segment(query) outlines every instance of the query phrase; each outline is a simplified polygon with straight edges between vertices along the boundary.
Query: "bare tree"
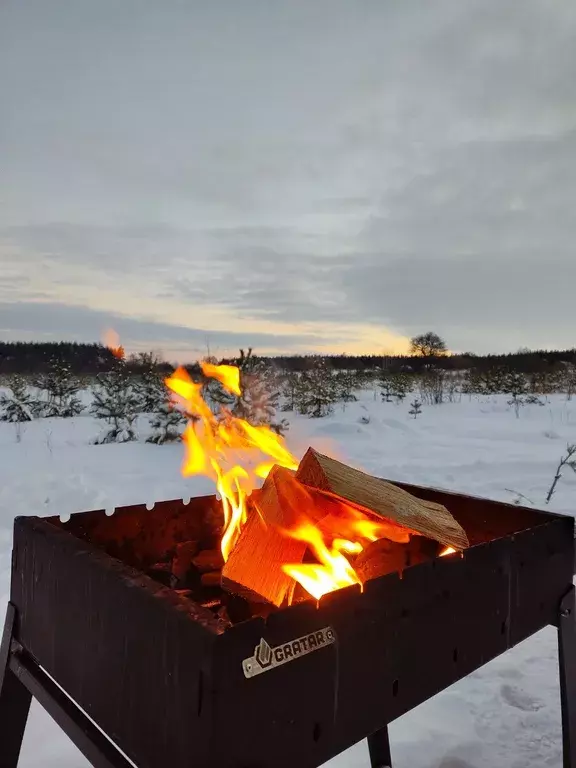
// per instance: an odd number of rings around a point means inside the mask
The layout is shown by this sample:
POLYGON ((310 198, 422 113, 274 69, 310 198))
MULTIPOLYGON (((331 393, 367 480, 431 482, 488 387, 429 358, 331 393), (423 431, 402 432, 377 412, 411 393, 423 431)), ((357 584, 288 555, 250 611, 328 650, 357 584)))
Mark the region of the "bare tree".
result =
POLYGON ((411 344, 410 349, 412 355, 423 357, 439 357, 444 356, 449 352, 445 341, 436 333, 430 331, 416 336, 411 339, 411 344))

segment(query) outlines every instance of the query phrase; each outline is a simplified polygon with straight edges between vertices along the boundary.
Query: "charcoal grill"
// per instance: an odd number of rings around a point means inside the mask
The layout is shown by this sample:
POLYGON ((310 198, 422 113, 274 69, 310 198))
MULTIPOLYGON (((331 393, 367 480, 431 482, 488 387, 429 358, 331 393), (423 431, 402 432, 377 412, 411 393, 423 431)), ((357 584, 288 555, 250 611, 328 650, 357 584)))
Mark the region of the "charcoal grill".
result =
POLYGON ((150 511, 144 506, 122 507, 109 517, 103 510, 79 513, 62 523, 59 518, 20 517, 15 519, 11 593, 0 657, 0 768, 16 768, 31 699, 34 695, 95 767, 124 768, 131 762, 140 768, 313 768, 367 737, 372 768, 392 765, 387 724, 549 624, 559 629, 564 768, 576 768, 576 653, 573 518, 411 485, 400 486, 419 497, 444 504, 465 529, 472 545, 464 554, 441 557, 365 583, 363 593, 355 586, 325 596, 318 604, 311 600, 226 628, 215 614, 145 575, 144 569, 162 557, 179 541, 213 533, 221 515, 215 497, 157 503, 150 511))

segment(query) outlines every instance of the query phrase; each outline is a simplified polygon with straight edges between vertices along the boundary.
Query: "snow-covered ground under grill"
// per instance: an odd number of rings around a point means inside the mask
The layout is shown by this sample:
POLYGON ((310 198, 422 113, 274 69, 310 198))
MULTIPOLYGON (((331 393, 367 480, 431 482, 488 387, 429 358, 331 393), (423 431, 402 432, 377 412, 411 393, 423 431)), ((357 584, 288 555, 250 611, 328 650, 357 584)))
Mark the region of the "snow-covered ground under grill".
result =
MULTIPOLYGON (((358 402, 338 407, 329 418, 313 420, 288 414, 291 424, 287 442, 299 456, 309 444, 379 476, 451 489, 511 502, 521 493, 523 503, 542 507, 559 459, 569 442, 576 443, 576 400, 569 402, 564 395, 551 396, 544 406, 533 405, 521 407, 518 419, 503 397, 482 398, 463 396, 460 402, 425 407, 417 420, 408 415, 409 406, 377 402, 371 392, 362 392, 358 402)), ((555 629, 548 628, 389 726, 395 768, 559 768, 561 764, 560 710, 555 629)), ((19 426, 0 422, 0 595, 4 606, 8 597, 13 516, 27 514, 67 514, 78 511, 196 495, 213 491, 210 481, 201 478, 183 479, 179 472, 183 448, 179 445, 156 446, 145 443, 146 419, 141 419, 141 441, 132 444, 97 446, 89 444, 101 428, 91 416, 63 420, 40 420, 19 426)), ((22 768, 79 768, 88 764, 39 707, 34 705, 27 729, 21 761, 22 768)), ((548 509, 571 515, 576 509, 576 474, 567 468, 548 509)), ((367 766, 366 746, 358 745, 329 764, 341 768, 367 766)))

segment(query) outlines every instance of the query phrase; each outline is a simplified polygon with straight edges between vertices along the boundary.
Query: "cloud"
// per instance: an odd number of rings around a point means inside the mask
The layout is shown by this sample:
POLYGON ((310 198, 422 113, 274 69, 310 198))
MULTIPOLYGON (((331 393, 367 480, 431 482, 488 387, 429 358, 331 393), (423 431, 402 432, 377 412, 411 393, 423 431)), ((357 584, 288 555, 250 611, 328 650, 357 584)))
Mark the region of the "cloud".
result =
POLYGON ((491 0, 416 0, 392 5, 371 0, 276 3, 126 2, 100 0, 99 4, 31 1, 10 6, 0 33, 0 93, 6 118, 0 127, 4 188, 0 216, 0 302, 35 301, 134 318, 140 330, 163 326, 245 336, 281 346, 386 345, 429 327, 445 335, 451 347, 493 352, 521 346, 567 346, 573 344, 565 317, 576 272, 572 250, 576 232, 572 209, 576 185, 576 7, 561 0, 526 0, 517 4, 491 0))
POLYGON ((44 302, 19 302, 15 304, 0 302, 0 332, 10 337, 48 341, 66 339, 81 341, 99 341, 108 327, 112 326, 128 349, 133 350, 151 347, 160 347, 166 351, 167 356, 174 355, 179 359, 194 359, 205 354, 208 347, 215 354, 224 355, 237 352, 240 347, 254 346, 259 352, 278 351, 280 346, 289 351, 307 346, 326 344, 326 338, 309 334, 299 334, 280 336, 272 334, 229 331, 208 332, 202 329, 175 325, 93 310, 85 307, 73 306, 44 302))

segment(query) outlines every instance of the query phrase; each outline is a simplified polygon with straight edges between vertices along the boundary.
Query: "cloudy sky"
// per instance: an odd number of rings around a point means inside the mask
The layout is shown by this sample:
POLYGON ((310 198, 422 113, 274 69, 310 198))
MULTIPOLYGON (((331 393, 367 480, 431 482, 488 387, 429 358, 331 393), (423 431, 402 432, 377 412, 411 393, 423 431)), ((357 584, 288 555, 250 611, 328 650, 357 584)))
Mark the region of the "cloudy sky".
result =
POLYGON ((433 328, 454 348, 480 352, 575 345, 572 312, 576 281, 576 3, 561 0, 161 0, 1 0, 0 17, 0 339, 97 339, 105 327, 114 326, 128 348, 163 347, 168 357, 195 357, 209 348, 222 354, 249 343, 259 351, 401 351, 410 335, 433 328))

